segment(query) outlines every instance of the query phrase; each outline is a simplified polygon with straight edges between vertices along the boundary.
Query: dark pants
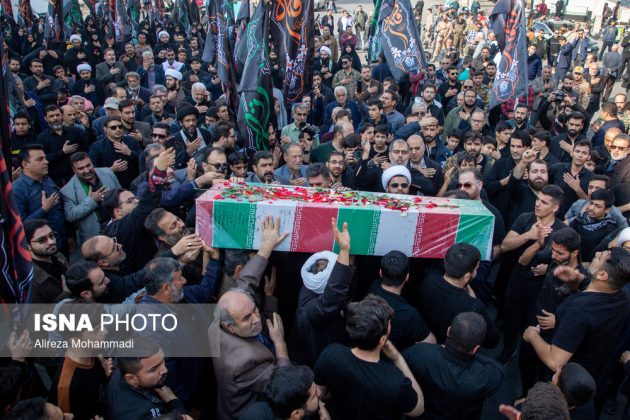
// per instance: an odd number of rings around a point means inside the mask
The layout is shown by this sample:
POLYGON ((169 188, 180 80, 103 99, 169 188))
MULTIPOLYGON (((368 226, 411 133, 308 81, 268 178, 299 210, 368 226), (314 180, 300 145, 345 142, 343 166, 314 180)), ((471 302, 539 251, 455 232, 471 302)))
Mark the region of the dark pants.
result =
MULTIPOLYGON (((516 348, 519 336, 524 331, 524 327, 526 323, 526 318, 530 307, 536 299, 526 295, 512 287, 508 284, 505 300, 504 315, 504 329, 503 333, 504 337, 504 349, 508 352, 512 353, 516 348)), ((516 279, 516 281, 524 281, 521 279, 516 279)))

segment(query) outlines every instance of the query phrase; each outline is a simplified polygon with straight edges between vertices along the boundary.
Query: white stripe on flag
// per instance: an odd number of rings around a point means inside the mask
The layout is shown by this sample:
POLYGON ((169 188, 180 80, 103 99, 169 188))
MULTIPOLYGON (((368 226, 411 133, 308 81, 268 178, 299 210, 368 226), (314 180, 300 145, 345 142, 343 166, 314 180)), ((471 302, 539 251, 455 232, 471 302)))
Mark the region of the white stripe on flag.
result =
POLYGON ((295 201, 283 200, 279 202, 258 202, 256 208, 256 218, 253 245, 253 249, 259 249, 261 241, 261 228, 263 220, 267 216, 273 216, 274 220, 279 217, 280 219, 280 227, 279 231, 282 235, 284 232, 289 233, 288 237, 275 249, 279 251, 290 251, 290 247, 294 228, 294 221, 297 202, 295 201))
POLYGON ((380 216, 378 233, 376 239, 375 250, 374 255, 383 255, 392 250, 398 250, 409 256, 411 255, 413 249, 416 229, 418 221, 418 213, 414 212, 404 213, 399 211, 389 210, 382 210, 380 216))

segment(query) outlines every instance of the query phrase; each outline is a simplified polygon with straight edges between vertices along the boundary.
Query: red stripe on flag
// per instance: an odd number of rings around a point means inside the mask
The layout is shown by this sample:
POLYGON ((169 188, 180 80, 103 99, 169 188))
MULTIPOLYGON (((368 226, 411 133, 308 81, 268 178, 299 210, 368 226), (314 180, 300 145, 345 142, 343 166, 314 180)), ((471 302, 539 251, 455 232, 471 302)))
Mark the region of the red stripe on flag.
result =
POLYGON ((211 247, 213 246, 213 201, 205 201, 197 200, 196 205, 196 231, 202 240, 203 239, 206 244, 211 247))
POLYGON ((323 205, 316 204, 304 206, 300 203, 296 208, 294 223, 293 235, 291 243, 291 251, 306 252, 318 252, 324 250, 331 250, 333 245, 333 239, 331 219, 337 217, 338 210, 327 205, 323 205))
POLYGON ((448 248, 455 243, 459 221, 459 214, 428 213, 420 213, 418 221, 412 254, 411 257, 428 258, 443 258, 448 248))

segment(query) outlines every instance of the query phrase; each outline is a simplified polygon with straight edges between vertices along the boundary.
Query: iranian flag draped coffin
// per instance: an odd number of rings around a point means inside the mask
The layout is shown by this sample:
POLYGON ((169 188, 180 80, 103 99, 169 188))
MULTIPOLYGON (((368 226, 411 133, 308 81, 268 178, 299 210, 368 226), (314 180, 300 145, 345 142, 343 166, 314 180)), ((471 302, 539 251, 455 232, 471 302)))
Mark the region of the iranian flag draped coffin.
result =
POLYGON ((338 251, 331 229, 330 218, 336 218, 340 228, 344 222, 348 222, 352 247, 350 253, 360 255, 383 255, 392 250, 398 250, 411 257, 428 258, 442 258, 450 246, 456 243, 470 243, 480 250, 483 259, 489 260, 491 256, 494 215, 479 201, 358 192, 354 191, 336 193, 330 190, 257 184, 233 184, 227 183, 207 191, 196 200, 196 229, 201 238, 213 248, 259 249, 261 239, 261 221, 268 215, 281 220, 280 232, 290 234, 276 249, 280 251, 313 252, 328 250, 338 251))

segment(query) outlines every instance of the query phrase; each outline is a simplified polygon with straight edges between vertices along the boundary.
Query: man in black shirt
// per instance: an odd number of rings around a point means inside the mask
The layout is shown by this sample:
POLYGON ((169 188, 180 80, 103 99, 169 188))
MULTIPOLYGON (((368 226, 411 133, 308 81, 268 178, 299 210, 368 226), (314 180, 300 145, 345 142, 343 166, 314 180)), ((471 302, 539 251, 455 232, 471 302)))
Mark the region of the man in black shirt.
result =
POLYGON ((502 214, 506 214, 509 207, 509 194, 505 188, 510 178, 511 171, 520 160, 526 148, 531 147, 531 141, 529 135, 521 131, 516 131, 511 134, 509 147, 510 154, 499 159, 493 164, 489 171, 484 174, 484 182, 485 188, 491 202, 502 214))
POLYGON ((319 386, 323 399, 330 390, 331 398, 327 405, 333 417, 347 420, 372 419, 398 419, 403 414, 413 417, 421 415, 424 410, 424 400, 423 393, 401 354, 389 340, 390 324, 394 312, 382 298, 370 295, 362 301, 349 304, 346 311, 346 329, 355 346, 351 348, 338 344, 330 344, 320 355, 314 368, 315 383, 319 386))
MULTIPOLYGON (((620 247, 616 247, 598 254, 592 262, 589 270, 591 274, 591 282, 584 292, 575 294, 565 299, 558 307, 556 314, 555 331, 550 345, 541 337, 539 327, 529 326, 523 335, 523 339, 531 344, 542 362, 553 372, 570 361, 579 363, 589 371, 597 383, 596 405, 601 404, 605 393, 606 384, 610 371, 608 362, 617 343, 616 338, 623 332, 630 310, 630 299, 624 288, 630 279, 630 252, 620 247)), ((567 280, 574 281, 581 274, 575 271, 567 280)))
MULTIPOLYGON (((532 265, 547 272, 541 289, 536 300, 528 314, 528 326, 541 325, 541 336, 547 343, 551 342, 555 324, 555 315, 558 305, 569 296, 585 289, 590 281, 590 275, 580 262, 580 236, 574 229, 566 228, 552 234, 550 247, 539 252, 533 257, 532 265), (576 271, 580 273, 579 277, 574 275, 576 271)), ((519 358, 519 366, 521 373, 521 381, 524 394, 538 380, 548 381, 553 373, 540 363, 533 349, 528 343, 523 342, 519 358)))
POLYGON ((469 285, 470 281, 476 276, 480 261, 480 253, 478 249, 466 243, 459 243, 450 247, 446 254, 444 261, 445 273, 433 272, 423 278, 419 287, 419 304, 421 313, 432 331, 435 335, 438 343, 444 343, 447 335, 447 330, 455 316, 459 313, 473 311, 481 314, 486 321, 487 327, 486 337, 482 344, 483 347, 490 348, 495 347, 499 340, 500 334, 490 317, 483 302, 476 298, 475 294, 469 285))
POLYGON ((446 83, 440 84, 437 94, 441 99, 442 109, 445 109, 446 105, 452 98, 458 94, 461 88, 461 84, 458 80, 458 72, 456 66, 450 66, 448 70, 446 83))
POLYGON ((252 404, 244 413, 240 415, 239 420, 265 420, 288 419, 302 419, 314 415, 319 412, 321 418, 330 418, 327 410, 320 401, 318 389, 314 382, 314 374, 308 366, 290 366, 276 367, 270 378, 266 391, 266 400, 252 404))
POLYGON ((549 147, 551 153, 562 162, 567 163, 571 162, 572 152, 576 143, 581 140, 586 140, 586 137, 581 133, 584 127, 585 121, 585 115, 577 111, 572 113, 568 116, 566 125, 567 129, 566 133, 556 136, 551 139, 551 143, 549 147))
POLYGON ((505 374, 502 367, 495 361, 477 353, 486 335, 486 323, 482 316, 474 312, 464 312, 457 315, 448 329, 445 345, 419 343, 402 352, 412 372, 423 385, 423 391, 426 396, 426 410, 422 418, 431 419, 452 420, 480 418, 483 401, 494 394, 504 381, 505 374))
POLYGON ((374 281, 369 292, 383 298, 395 312, 391 326, 390 341, 401 351, 416 343, 422 342, 435 344, 436 340, 423 319, 417 309, 410 305, 401 295, 403 289, 409 278, 409 258, 399 251, 390 251, 381 258, 380 279, 374 281))
POLYGON ((511 203, 506 221, 506 226, 511 226, 518 216, 527 212, 533 212, 538 194, 542 188, 548 184, 548 164, 544 160, 536 159, 536 153, 530 150, 524 152, 522 159, 515 167, 506 186, 510 196, 511 203), (523 176, 527 171, 527 181, 523 181, 523 176))
POLYGON ((70 159, 70 155, 77 151, 87 151, 89 146, 85 131, 75 126, 65 127, 63 123, 63 116, 60 108, 55 105, 49 105, 45 111, 45 117, 48 124, 49 128, 41 133, 37 138, 37 143, 42 145, 46 154, 46 158, 50 165, 50 170, 49 175, 60 188, 74 175, 70 159))
POLYGON ((513 259, 517 261, 510 275, 505 297, 504 322, 504 348, 502 352, 496 359, 503 363, 507 363, 516 353, 517 336, 522 330, 528 309, 533 303, 542 285, 544 270, 539 270, 531 264, 533 256, 541 249, 548 245, 550 233, 567 227, 555 217, 564 195, 561 189, 555 185, 548 185, 543 188, 538 195, 534 212, 522 214, 515 221, 502 244, 502 252, 510 252, 513 259))
POLYGON ((599 189, 592 192, 590 199, 584 210, 580 211, 570 223, 570 226, 578 232, 583 240, 580 249, 582 260, 589 263, 594 257, 596 251, 608 248, 608 244, 616 235, 618 228, 617 222, 611 216, 610 212, 613 202, 613 195, 609 190, 603 189, 599 189))
POLYGON ((549 176, 550 183, 561 187, 564 192, 564 200, 560 207, 558 214, 559 218, 563 219, 566 212, 577 199, 588 199, 586 192, 588 189, 588 184, 593 174, 583 165, 590 159, 591 143, 587 140, 580 140, 575 143, 570 163, 559 163, 550 167, 549 176))

